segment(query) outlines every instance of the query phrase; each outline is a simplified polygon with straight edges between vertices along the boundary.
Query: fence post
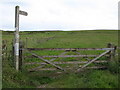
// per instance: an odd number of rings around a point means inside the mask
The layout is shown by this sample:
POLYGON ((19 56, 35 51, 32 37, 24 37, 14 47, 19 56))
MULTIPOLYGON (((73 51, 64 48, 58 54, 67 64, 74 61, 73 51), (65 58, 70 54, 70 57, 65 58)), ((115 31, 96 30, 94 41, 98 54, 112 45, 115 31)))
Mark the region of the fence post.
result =
POLYGON ((8 56, 7 52, 8 54, 7 49, 7 40, 5 40, 5 47, 6 45, 5 50, 5 60, 9 59, 8 58, 8 56))
POLYGON ((19 70, 22 70, 22 50, 23 46, 21 41, 20 43, 19 50, 19 70))
POLYGON ((112 52, 112 56, 113 58, 111 59, 115 60, 115 57, 117 46, 113 46, 113 48, 114 48, 112 52))
POLYGON ((14 61, 14 38, 12 41, 12 58, 14 61))
MULTIPOLYGON (((109 55, 109 57, 108 57, 111 62, 112 58, 112 50, 108 53, 109 55)), ((112 48, 112 44, 110 43, 108 43, 107 46, 107 48, 112 48)))
POLYGON ((4 60, 4 46, 5 48, 4 40, 2 40, 2 60, 4 60))
POLYGON ((11 57, 12 59, 12 63, 15 68, 15 61, 14 48, 14 39, 12 39, 12 44, 11 42, 12 48, 11 57))
POLYGON ((22 63, 23 61, 22 62, 23 58, 23 50, 22 52, 23 47, 23 43, 21 42, 20 41, 19 52, 19 70, 22 70, 22 63))
POLYGON ((111 60, 112 62, 115 58, 116 48, 118 48, 110 43, 109 42, 107 47, 109 48, 113 48, 113 50, 112 50, 108 53, 109 55, 110 62, 111 60))

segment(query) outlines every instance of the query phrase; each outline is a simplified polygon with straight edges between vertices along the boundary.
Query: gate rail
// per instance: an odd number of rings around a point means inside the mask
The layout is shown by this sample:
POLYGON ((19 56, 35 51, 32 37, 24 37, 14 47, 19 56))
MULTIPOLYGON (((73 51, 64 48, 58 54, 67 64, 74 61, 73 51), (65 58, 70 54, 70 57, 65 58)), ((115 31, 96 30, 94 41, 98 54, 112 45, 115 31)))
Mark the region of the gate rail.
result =
POLYGON ((47 70, 56 70, 58 69, 63 71, 67 71, 67 69, 73 69, 71 68, 64 68, 58 65, 65 64, 75 64, 73 65, 79 64, 85 64, 81 66, 81 65, 78 66, 80 67, 77 67, 75 71, 78 72, 84 68, 87 68, 85 69, 90 68, 88 69, 92 68, 91 69, 95 68, 93 69, 102 68, 106 68, 106 66, 101 66, 87 67, 92 63, 106 63, 112 60, 114 60, 115 55, 116 51, 116 49, 117 47, 109 43, 107 46, 107 48, 22 48, 21 46, 19 53, 20 51, 20 61, 21 63, 20 68, 23 64, 26 65, 32 65, 39 64, 40 66, 30 69, 28 70, 31 71, 47 70), (62 61, 53 61, 59 57, 64 57, 62 58, 73 57, 93 57, 93 59, 85 61, 66 61, 68 62, 62 61), (60 55, 41 55, 41 56, 34 53, 31 51, 40 51, 43 50, 48 50, 46 51, 50 50, 59 51, 61 50, 66 51, 64 52, 60 55), (76 51, 80 51, 83 50, 102 50, 106 51, 104 52, 99 55, 82 55, 78 52, 76 51), (25 51, 24 52, 26 51, 31 54, 31 56, 27 56, 24 58, 37 58, 43 61, 44 62, 31 62, 23 63, 23 53, 21 52, 25 51), (56 68, 42 68, 46 65, 49 64, 55 67, 56 68), (75 53, 79 55, 64 55, 68 52, 70 52, 71 51, 75 53), (104 56, 108 57, 109 60, 97 60, 99 59, 104 56), (51 57, 54 59, 49 60, 45 59, 46 57, 51 58, 51 57))

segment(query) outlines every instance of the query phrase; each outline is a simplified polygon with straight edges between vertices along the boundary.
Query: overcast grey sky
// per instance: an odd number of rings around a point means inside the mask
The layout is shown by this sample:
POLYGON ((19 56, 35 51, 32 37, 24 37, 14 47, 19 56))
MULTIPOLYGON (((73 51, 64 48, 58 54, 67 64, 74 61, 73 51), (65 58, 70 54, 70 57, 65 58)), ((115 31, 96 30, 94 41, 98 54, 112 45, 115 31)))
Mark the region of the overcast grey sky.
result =
POLYGON ((118 29, 118 1, 120 0, 0 0, 0 29, 7 30, 14 30, 14 26, 15 8, 16 5, 19 5, 21 10, 26 11, 28 12, 28 16, 20 16, 20 30, 83 30, 102 29, 118 29))

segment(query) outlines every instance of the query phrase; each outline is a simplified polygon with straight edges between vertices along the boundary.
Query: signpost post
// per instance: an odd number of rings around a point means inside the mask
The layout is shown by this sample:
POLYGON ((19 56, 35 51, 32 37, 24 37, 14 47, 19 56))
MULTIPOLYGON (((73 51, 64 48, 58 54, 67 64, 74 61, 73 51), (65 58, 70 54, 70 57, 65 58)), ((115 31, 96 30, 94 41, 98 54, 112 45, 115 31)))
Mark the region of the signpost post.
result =
POLYGON ((15 9, 15 36, 14 49, 14 57, 16 64, 16 69, 18 72, 19 68, 19 15, 22 15, 27 16, 29 14, 27 12, 19 10, 19 6, 16 6, 15 9))

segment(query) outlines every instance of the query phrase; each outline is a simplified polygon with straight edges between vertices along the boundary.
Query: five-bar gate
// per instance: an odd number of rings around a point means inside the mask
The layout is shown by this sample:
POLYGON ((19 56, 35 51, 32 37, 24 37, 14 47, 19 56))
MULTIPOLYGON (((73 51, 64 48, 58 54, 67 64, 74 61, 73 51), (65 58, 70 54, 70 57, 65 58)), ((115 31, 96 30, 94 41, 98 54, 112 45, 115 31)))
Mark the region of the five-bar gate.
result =
POLYGON ((35 71, 48 70, 52 71, 54 70, 69 71, 73 71, 78 72, 84 68, 93 69, 97 69, 106 68, 106 66, 104 66, 100 63, 106 63, 114 59, 116 48, 116 46, 111 45, 113 44, 108 44, 108 47, 106 48, 21 48, 20 51, 25 53, 29 53, 29 55, 23 55, 23 53, 19 53, 22 55, 19 55, 25 58, 23 59, 24 58, 19 59, 23 62, 22 63, 21 65, 29 67, 30 66, 32 67, 28 68, 26 68, 30 71, 35 71), (65 51, 63 52, 59 55, 41 55, 37 53, 34 52, 38 52, 36 51, 46 51, 44 52, 51 51, 65 51), (78 51, 96 51, 100 53, 96 55, 86 54, 84 56, 84 52, 83 54, 78 51), (101 64, 96 66, 95 65, 95 64, 101 64), (70 52, 72 52, 72 55, 70 55, 70 52), (62 58, 64 59, 60 60, 58 59, 60 59, 62 58), (68 58, 68 60, 66 59, 63 58, 67 58, 68 58), (72 61, 71 58, 74 58, 72 61), (27 58, 28 60, 25 59, 27 58), (37 58, 38 60, 35 59, 37 58), (70 57, 70 61, 69 59, 70 57), (76 58, 78 59, 75 59, 76 58), (32 65, 34 66, 31 66, 32 65))

